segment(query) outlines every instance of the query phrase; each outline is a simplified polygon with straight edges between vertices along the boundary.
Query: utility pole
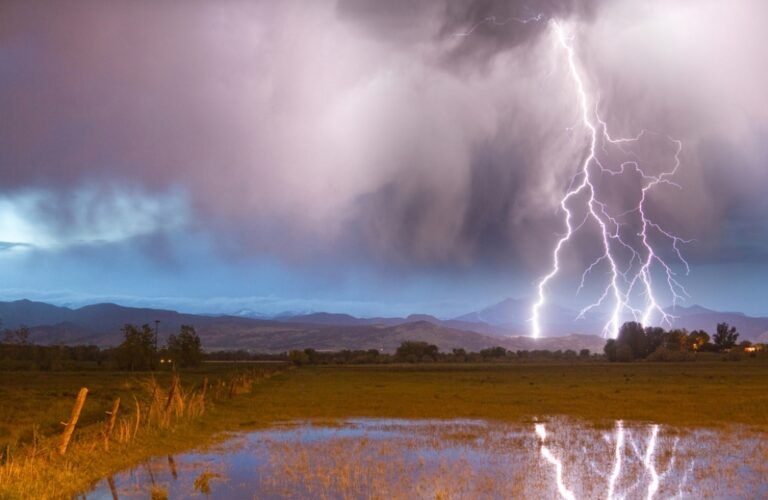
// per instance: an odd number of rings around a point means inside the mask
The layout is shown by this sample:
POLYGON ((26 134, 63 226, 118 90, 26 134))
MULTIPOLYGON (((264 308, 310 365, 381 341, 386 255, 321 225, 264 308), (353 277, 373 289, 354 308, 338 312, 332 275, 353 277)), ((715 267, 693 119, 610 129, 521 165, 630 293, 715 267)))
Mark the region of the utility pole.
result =
POLYGON ((158 336, 160 320, 155 320, 155 340, 154 338, 155 343, 155 347, 156 353, 158 350, 158 336))

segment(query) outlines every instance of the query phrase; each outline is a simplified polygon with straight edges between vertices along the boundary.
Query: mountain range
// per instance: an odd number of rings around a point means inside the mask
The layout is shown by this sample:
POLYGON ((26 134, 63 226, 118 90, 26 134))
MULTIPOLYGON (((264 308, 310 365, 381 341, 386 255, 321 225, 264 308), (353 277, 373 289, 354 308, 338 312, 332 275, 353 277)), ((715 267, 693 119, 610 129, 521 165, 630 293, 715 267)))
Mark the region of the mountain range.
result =
MULTIPOLYGON (((26 300, 0 302, 0 317, 5 328, 30 327, 32 341, 47 344, 93 344, 105 347, 120 344, 122 326, 127 323, 157 325, 161 342, 184 324, 194 325, 206 350, 241 349, 263 352, 275 352, 310 347, 323 350, 358 349, 377 349, 392 353, 405 339, 431 342, 444 351, 460 347, 471 351, 499 345, 511 350, 562 349, 601 351, 605 340, 594 333, 601 330, 595 318, 574 321, 575 313, 554 305, 547 310, 546 338, 535 340, 523 335, 529 330, 527 301, 507 299, 485 309, 446 320, 427 315, 362 318, 349 315, 323 312, 267 318, 253 314, 225 315, 205 315, 181 313, 171 310, 127 307, 109 303, 90 305, 75 309, 26 300)), ((675 327, 706 330, 712 333, 716 324, 723 321, 737 327, 743 340, 768 341, 768 318, 756 318, 733 312, 718 312, 698 306, 673 308, 675 327)))

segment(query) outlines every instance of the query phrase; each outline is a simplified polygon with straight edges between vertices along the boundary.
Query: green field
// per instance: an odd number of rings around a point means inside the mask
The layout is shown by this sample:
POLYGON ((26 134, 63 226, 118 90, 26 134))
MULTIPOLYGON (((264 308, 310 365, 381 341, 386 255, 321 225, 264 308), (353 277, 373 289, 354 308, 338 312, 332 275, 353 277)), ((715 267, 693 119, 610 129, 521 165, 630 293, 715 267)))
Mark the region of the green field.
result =
MULTIPOLYGON (((67 470, 66 475, 43 472, 56 489, 29 490, 30 485, 0 484, 0 497, 25 496, 33 491, 44 496, 52 491, 71 493, 82 490, 99 478, 156 454, 174 452, 207 443, 222 432, 261 427, 281 421, 301 419, 331 419, 357 417, 430 418, 478 418, 524 422, 563 414, 600 425, 614 419, 649 421, 683 427, 719 426, 740 424, 768 431, 768 362, 764 359, 745 359, 739 362, 639 363, 624 364, 599 362, 568 364, 314 366, 284 372, 254 386, 251 392, 212 405, 202 417, 163 432, 150 433, 129 444, 115 447, 121 452, 105 454, 95 447, 82 446, 66 459, 52 459, 50 468, 67 470)), ((126 398, 141 388, 147 375, 92 371, 72 373, 4 373, 0 391, 4 404, 0 406, 2 439, 23 448, 33 427, 54 438, 60 430, 59 421, 66 420, 77 389, 84 385, 92 389, 78 434, 80 440, 99 429, 110 402, 118 395, 126 398)), ((199 383, 203 378, 225 377, 232 367, 216 366, 181 374, 188 387, 199 383)), ((168 383, 169 373, 156 375, 161 385, 168 383)))
POLYGON ((565 415, 597 422, 616 419, 650 421, 680 426, 717 426, 737 423, 768 429, 768 363, 761 360, 736 362, 650 363, 613 364, 609 363, 518 365, 431 366, 315 367, 303 368, 275 381, 269 392, 263 391, 252 396, 258 409, 252 413, 253 420, 266 423, 285 419, 363 417, 450 418, 460 417, 520 421, 557 415, 565 415))

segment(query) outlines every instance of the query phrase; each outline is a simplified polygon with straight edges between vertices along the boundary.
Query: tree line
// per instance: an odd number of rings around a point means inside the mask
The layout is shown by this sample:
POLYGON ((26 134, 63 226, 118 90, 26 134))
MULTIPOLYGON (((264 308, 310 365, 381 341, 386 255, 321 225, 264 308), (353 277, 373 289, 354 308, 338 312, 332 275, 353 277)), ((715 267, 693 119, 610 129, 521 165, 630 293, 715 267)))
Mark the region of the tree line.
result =
POLYGON ((604 348, 604 354, 609 361, 629 361, 645 359, 658 361, 687 359, 697 352, 728 352, 737 347, 742 351, 746 350, 753 345, 747 341, 738 344, 739 333, 736 328, 726 323, 719 323, 716 328, 716 333, 711 337, 705 330, 697 330, 689 332, 684 329, 678 329, 666 330, 660 327, 643 327, 640 323, 632 321, 623 324, 619 331, 617 338, 608 340, 604 348))
MULTIPOLYGON (((0 366, 6 368, 56 370, 88 362, 115 369, 135 371, 157 370, 162 365, 182 368, 198 366, 203 360, 220 361, 286 361, 298 365, 415 363, 494 363, 530 361, 603 359, 602 355, 586 350, 522 350, 512 351, 499 346, 491 347, 474 352, 459 348, 442 353, 436 345, 420 341, 405 341, 391 354, 376 349, 323 351, 310 348, 279 353, 255 353, 243 350, 203 352, 201 341, 193 326, 182 325, 178 333, 170 335, 162 347, 158 346, 157 331, 146 324, 140 326, 127 324, 122 328, 123 340, 117 347, 103 349, 93 345, 35 345, 30 342, 30 331, 25 325, 14 330, 4 329, 0 344, 0 366)), ((738 342, 739 335, 736 328, 725 323, 719 323, 713 336, 702 330, 689 331, 677 329, 667 331, 659 327, 644 327, 636 322, 627 322, 621 328, 617 338, 608 340, 604 348, 604 357, 610 361, 632 361, 636 360, 669 361, 692 359, 695 352, 727 352, 733 350, 749 350, 751 342, 738 342)))
POLYGON ((157 370, 158 364, 164 362, 181 367, 192 367, 197 366, 202 362, 203 354, 201 341, 193 326, 187 325, 181 325, 179 333, 169 335, 164 348, 158 348, 157 331, 151 329, 147 323, 138 328, 136 325, 126 324, 123 329, 124 340, 114 351, 114 360, 118 368, 134 371, 139 370, 157 370))
POLYGON ((526 360, 557 360, 561 359, 582 360, 596 358, 587 348, 578 352, 571 350, 559 350, 555 351, 543 350, 522 350, 512 351, 499 346, 491 347, 477 351, 468 351, 462 348, 456 348, 442 353, 436 345, 421 341, 405 341, 392 353, 383 352, 376 349, 362 350, 320 351, 314 349, 294 350, 287 353, 287 360, 297 365, 370 364, 410 363, 499 363, 526 360))
POLYGON ((178 333, 169 335, 164 346, 160 347, 158 343, 157 332, 147 324, 140 326, 127 324, 122 328, 123 340, 119 346, 103 349, 93 345, 38 345, 30 342, 30 330, 25 325, 15 329, 4 329, 0 346, 0 359, 7 368, 35 368, 41 370, 56 370, 86 362, 94 363, 98 366, 108 366, 116 369, 135 371, 155 370, 164 363, 171 367, 193 367, 199 365, 203 359, 202 343, 193 326, 182 325, 178 333))

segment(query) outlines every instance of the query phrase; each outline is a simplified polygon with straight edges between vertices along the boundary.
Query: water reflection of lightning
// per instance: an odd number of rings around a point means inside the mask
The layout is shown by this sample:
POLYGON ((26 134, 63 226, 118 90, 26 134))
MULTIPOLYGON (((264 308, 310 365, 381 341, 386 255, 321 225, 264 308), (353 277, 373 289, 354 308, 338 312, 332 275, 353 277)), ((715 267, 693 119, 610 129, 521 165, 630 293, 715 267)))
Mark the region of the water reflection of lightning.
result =
POLYGON ((650 475, 651 476, 651 480, 648 486, 647 493, 647 498, 648 500, 652 499, 659 487, 659 477, 655 467, 655 456, 654 456, 659 427, 658 425, 653 425, 650 439, 646 451, 643 462, 644 466, 650 475))
MULTIPOLYGON (((613 446, 611 473, 601 471, 596 463, 591 463, 592 472, 606 481, 605 498, 609 500, 626 498, 641 485, 647 483, 645 494, 647 500, 653 499, 657 494, 662 484, 671 474, 675 466, 678 438, 674 439, 670 450, 666 452, 670 458, 664 472, 660 473, 656 467, 659 444, 660 425, 655 424, 648 427, 649 433, 644 446, 638 444, 633 431, 626 428, 623 421, 617 421, 613 435, 606 435, 605 440, 613 446), (634 454, 624 452, 628 445, 634 450, 634 454), (635 473, 634 484, 626 475, 635 473), (639 466, 644 473, 636 474, 639 466)), ((534 428, 539 444, 541 456, 555 468, 555 485, 561 497, 565 499, 576 499, 576 494, 564 484, 565 465, 557 456, 549 442, 545 424, 537 423, 534 428)), ((693 469, 692 463, 679 482, 678 491, 683 492, 688 475, 693 469)))
POLYGON ((564 212, 566 231, 557 241, 553 251, 551 271, 541 278, 537 286, 537 299, 532 307, 532 334, 535 339, 541 336, 541 311, 547 302, 546 288, 561 270, 561 253, 572 238, 589 220, 594 222, 600 234, 599 238, 602 254, 584 271, 579 289, 583 287, 587 275, 600 265, 607 265, 610 277, 601 297, 580 311, 579 317, 604 304, 610 298, 612 304, 610 316, 603 329, 604 337, 616 337, 623 317, 628 313, 636 320, 646 324, 658 313, 661 323, 669 323, 671 318, 659 303, 655 293, 652 275, 655 267, 664 275, 674 305, 687 294, 670 265, 661 257, 652 240, 652 236, 668 241, 672 251, 688 272, 688 265, 681 253, 680 245, 690 241, 677 237, 649 218, 647 208, 648 194, 655 187, 663 184, 678 187, 670 178, 676 173, 680 165, 681 141, 667 137, 675 152, 669 169, 657 175, 646 172, 636 160, 622 162, 616 170, 604 166, 599 154, 598 145, 605 152, 609 146, 618 152, 630 156, 636 156, 625 148, 637 143, 651 132, 644 131, 632 138, 617 138, 610 135, 606 122, 598 115, 596 103, 591 103, 578 64, 572 41, 558 21, 551 21, 558 45, 565 51, 568 71, 575 87, 582 124, 589 134, 588 152, 571 186, 560 202, 560 209, 564 212), (597 181, 601 175, 615 176, 636 175, 641 181, 638 204, 631 209, 619 214, 611 214, 607 203, 601 195, 597 181), (626 233, 630 223, 626 219, 633 215, 639 219, 636 236, 641 239, 634 243, 626 233), (573 221, 575 208, 570 206, 584 197, 585 218, 577 224, 573 221), (643 307, 635 307, 633 298, 638 294, 644 297, 643 307), (629 262, 622 266, 619 251, 629 253, 629 262))
POLYGON ((612 472, 609 479, 607 498, 609 500, 613 499, 617 480, 619 479, 621 472, 623 458, 624 440, 624 427, 622 421, 617 421, 616 432, 614 456, 614 464, 612 472))
POLYGON ((547 435, 544 424, 535 424, 535 431, 540 440, 540 451, 542 456, 551 464, 555 467, 556 481, 558 491, 563 498, 569 500, 576 500, 575 496, 566 486, 563 479, 563 466, 561 461, 556 458, 545 443, 547 435))

